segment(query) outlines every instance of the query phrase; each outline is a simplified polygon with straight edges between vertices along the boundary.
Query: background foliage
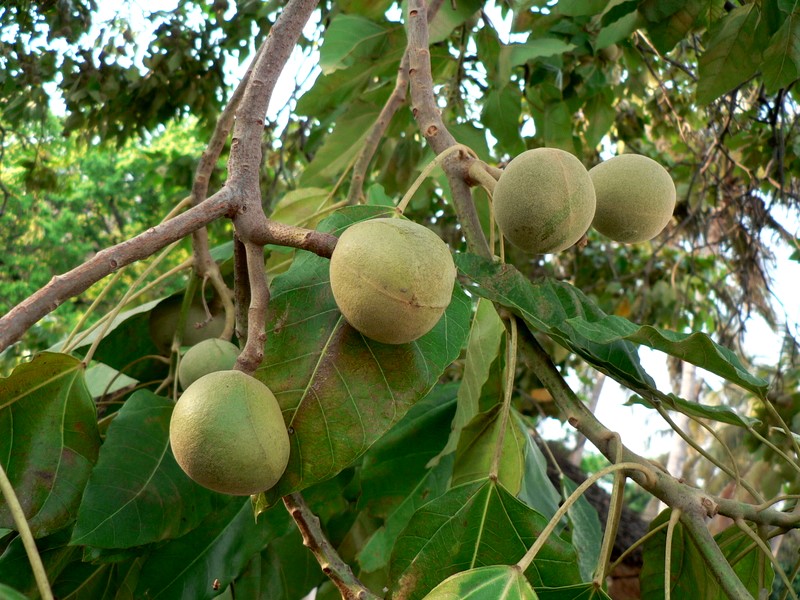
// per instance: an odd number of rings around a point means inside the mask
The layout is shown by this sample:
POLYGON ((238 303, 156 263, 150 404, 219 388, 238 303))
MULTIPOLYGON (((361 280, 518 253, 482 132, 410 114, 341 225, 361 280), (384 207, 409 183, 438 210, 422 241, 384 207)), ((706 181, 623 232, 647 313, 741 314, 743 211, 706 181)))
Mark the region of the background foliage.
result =
MULTIPOLYGON (((146 289, 104 335, 88 371, 55 350, 95 300, 82 329, 113 309, 147 265, 131 265, 101 297, 102 284, 65 304, 30 329, 23 341, 0 354, 0 455, 24 506, 58 597, 202 597, 224 592, 231 581, 242 597, 297 598, 321 584, 319 598, 335 597, 277 498, 300 488, 340 553, 369 588, 418 598, 458 569, 514 564, 555 512, 565 490, 550 484, 535 429, 549 415, 562 419, 534 371, 520 364, 515 374, 513 419, 500 420, 507 337, 488 299, 518 314, 581 395, 588 397, 601 372, 626 385, 645 406, 687 414, 715 426, 716 439, 694 421, 685 426, 707 456, 693 452, 682 477, 709 493, 754 502, 799 492, 797 441, 778 427, 777 415, 798 432, 798 346, 771 294, 770 261, 774 248, 791 248, 796 263, 800 135, 795 85, 800 75, 800 7, 787 1, 583 0, 495 2, 443 2, 430 24, 433 88, 447 129, 488 163, 502 165, 524 149, 546 146, 572 151, 588 168, 611 154, 630 151, 648 155, 667 167, 679 190, 675 218, 652 243, 623 247, 589 231, 587 243, 555 256, 532 257, 505 246, 506 268, 467 253, 445 176, 437 169, 416 192, 405 215, 439 233, 457 254, 461 280, 444 321, 413 347, 375 348, 343 324, 328 293, 326 260, 303 251, 268 246, 266 260, 272 293, 265 360, 257 374, 272 386, 295 427, 293 465, 272 495, 256 501, 257 523, 248 500, 211 494, 181 476, 167 445, 174 357, 158 356, 145 326, 155 301, 195 284, 187 267, 146 289), (763 317, 784 339, 777 363, 751 365, 743 335, 753 315, 763 317), (681 358, 727 380, 718 391, 703 390, 701 405, 679 397, 681 358), (658 389, 636 356, 639 344, 664 352, 672 368, 674 390, 658 389), (497 481, 487 475, 498 438, 504 448, 497 481), (302 465, 297 448, 312 449, 302 465), (374 409, 381 398, 392 414, 374 409)), ((87 258, 158 223, 190 190, 200 155, 245 65, 280 13, 281 2, 180 1, 152 13, 128 4, 115 14, 79 0, 72 2, 8 2, 0 10, 0 314, 87 258)), ((336 232, 359 219, 386 214, 433 157, 406 102, 391 118, 359 190, 352 175, 371 128, 393 92, 406 43, 403 7, 390 0, 323 2, 300 38, 285 107, 272 106, 265 127, 260 178, 264 211, 278 222, 336 232), (298 66, 303 60, 318 65, 310 76, 298 66), (366 206, 346 207, 353 195, 366 206)), ((572 586, 578 598, 592 575, 601 537, 598 519, 573 511, 526 573, 533 588, 572 586)), ((26 557, 1 503, 0 582, 26 594, 36 593, 26 557)), ((675 593, 711 598, 721 593, 712 579, 697 576, 696 548, 680 531, 675 593)), ((751 592, 774 576, 763 560, 728 529, 717 536, 751 592)), ((646 598, 663 592, 664 539, 655 537, 644 550, 646 598)), ((219 221, 209 231, 221 272, 232 283, 231 226, 219 221)), ((158 266, 150 281, 187 261, 192 247, 185 239, 158 266)), ((476 205, 488 236, 489 213, 484 192, 475 190, 476 205)), ((212 192, 224 183, 225 152, 211 179, 212 192)), ((605 460, 589 454, 583 465, 595 472, 605 460)), ((76 344, 73 355, 85 356, 89 339, 76 344)))

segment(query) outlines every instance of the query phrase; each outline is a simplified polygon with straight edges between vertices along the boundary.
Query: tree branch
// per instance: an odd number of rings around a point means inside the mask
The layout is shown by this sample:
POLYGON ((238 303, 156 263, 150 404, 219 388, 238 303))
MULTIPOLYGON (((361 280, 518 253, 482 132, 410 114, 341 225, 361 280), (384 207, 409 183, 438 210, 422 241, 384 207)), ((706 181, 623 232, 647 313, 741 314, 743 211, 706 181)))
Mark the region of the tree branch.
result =
MULTIPOLYGON (((457 142, 447 129, 443 121, 434 96, 428 36, 428 24, 425 0, 409 0, 407 24, 410 87, 411 93, 412 111, 422 133, 429 145, 437 155, 457 142)), ((491 257, 491 252, 481 226, 470 189, 469 166, 475 159, 463 152, 446 160, 443 165, 451 190, 453 203, 470 251, 485 257, 491 257)))
POLYGON ((333 547, 323 531, 318 517, 312 513, 301 494, 294 493, 283 497, 283 501, 287 509, 295 521, 302 535, 304 544, 314 555, 321 567, 323 572, 327 575, 340 591, 343 600, 377 600, 381 598, 371 592, 355 577, 350 566, 343 561, 333 547))
POLYGON ((231 214, 234 204, 232 191, 228 188, 223 188, 203 203, 126 241, 101 251, 81 265, 62 275, 54 276, 49 283, 16 306, 0 319, 0 352, 19 339, 33 325, 68 299, 81 293, 98 281, 122 267, 150 256, 159 250, 217 219, 231 214))

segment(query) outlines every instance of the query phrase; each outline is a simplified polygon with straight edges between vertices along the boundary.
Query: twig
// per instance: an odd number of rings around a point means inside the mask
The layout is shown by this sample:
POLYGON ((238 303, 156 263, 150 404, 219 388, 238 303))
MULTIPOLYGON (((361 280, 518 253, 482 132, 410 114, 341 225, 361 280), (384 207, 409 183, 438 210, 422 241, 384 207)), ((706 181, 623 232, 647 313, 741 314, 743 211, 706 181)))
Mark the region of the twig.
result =
POLYGON ((402 105, 406 102, 408 83, 408 51, 406 51, 401 60, 394 88, 365 139, 361 150, 354 165, 346 202, 349 205, 357 204, 360 200, 363 193, 363 187, 368 167, 387 128, 393 117, 402 105))
POLYGON ((671 575, 672 559, 672 544, 673 544, 675 528, 680 519, 681 513, 681 509, 674 509, 670 514, 667 528, 665 546, 664 573, 664 596, 665 600, 671 600, 671 585, 672 579, 671 575))
POLYGON ((343 600, 379 600, 380 597, 374 594, 355 577, 350 566, 343 561, 331 544, 322 530, 319 518, 312 513, 301 494, 295 493, 283 497, 284 504, 296 523, 302 535, 304 544, 314 555, 321 567, 323 572, 328 576, 340 592, 343 600))
POLYGON ((510 322, 510 328, 507 340, 507 349, 505 383, 504 396, 501 411, 499 430, 489 473, 491 479, 497 480, 499 473, 500 465, 509 417, 513 392, 517 360, 518 344, 518 339, 517 322, 516 318, 511 317, 510 322))

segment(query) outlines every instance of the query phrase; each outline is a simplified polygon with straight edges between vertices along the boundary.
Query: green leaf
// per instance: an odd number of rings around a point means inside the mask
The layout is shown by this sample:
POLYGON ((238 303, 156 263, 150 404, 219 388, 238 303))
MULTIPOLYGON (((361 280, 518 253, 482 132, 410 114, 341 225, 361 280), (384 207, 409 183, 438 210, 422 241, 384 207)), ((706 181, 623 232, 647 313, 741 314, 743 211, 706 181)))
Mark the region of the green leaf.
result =
POLYGON ((800 76, 800 14, 792 12, 783 22, 780 28, 771 38, 763 56, 764 61, 762 65, 763 77, 768 93, 775 93, 778 89, 786 87, 800 76))
POLYGON ((616 114, 615 110, 613 106, 614 97, 610 90, 606 90, 594 95, 587 100, 583 110, 587 124, 584 134, 588 146, 595 148, 609 132, 614 122, 616 114))
POLYGON ((516 411, 512 415, 517 422, 526 439, 525 462, 522 485, 518 498, 548 519, 552 517, 558 509, 562 497, 553 485, 547 473, 547 460, 539 447, 534 441, 528 430, 534 427, 526 423, 524 417, 516 411))
POLYGON ((634 342, 645 345, 680 358, 721 376, 763 398, 766 391, 766 382, 748 373, 733 352, 715 343, 703 333, 684 334, 664 330, 650 326, 639 326, 621 317, 607 315, 579 290, 567 283, 549 279, 531 282, 510 264, 503 265, 469 254, 457 254, 456 261, 458 268, 479 286, 470 290, 484 297, 502 304, 521 316, 528 326, 547 333, 561 344, 577 353, 595 367, 636 392, 668 402, 670 397, 658 391, 652 378, 642 369, 634 342))
POLYGON ((373 21, 358 15, 340 13, 333 18, 325 33, 323 43, 320 49, 320 64, 323 74, 329 74, 336 70, 346 68, 352 65, 357 61, 365 60, 374 55, 378 54, 386 38, 387 28, 373 21))
POLYGON ((501 50, 501 60, 503 60, 502 55, 507 53, 508 57, 507 60, 512 67, 523 65, 529 61, 563 54, 570 52, 577 47, 573 44, 569 43, 557 38, 538 38, 522 43, 514 43, 504 46, 501 50))
POLYGON ((530 328, 547 333, 563 346, 574 351, 595 367, 632 389, 650 393, 658 394, 655 383, 641 366, 635 345, 625 340, 602 344, 578 335, 573 329, 565 330, 564 324, 570 317, 583 316, 598 320, 606 316, 596 305, 579 290, 568 284, 548 278, 532 282, 511 265, 497 263, 475 255, 463 253, 455 255, 457 268, 477 285, 468 290, 502 305, 519 314, 530 328))
POLYGON ((598 33, 595 43, 595 49, 601 49, 626 39, 630 37, 634 31, 644 25, 644 19, 638 11, 634 11, 625 15, 605 26, 598 33))
MULTIPOLYGON (((100 444, 94 403, 84 381, 84 367, 80 361, 68 355, 45 352, 34 357, 32 361, 19 365, 8 378, 0 379, 0 460, 18 496, 28 523, 35 537, 47 536, 75 519, 83 490, 97 457, 100 444)), ((0 497, 0 526, 14 528, 13 521, 4 500, 0 497)))
POLYGON ((481 120, 498 141, 500 150, 514 156, 524 151, 525 147, 520 134, 521 96, 518 87, 507 85, 498 90, 493 90, 485 97, 481 120))
POLYGON ((536 136, 548 147, 559 148, 574 153, 575 149, 573 138, 573 116, 565 101, 547 102, 541 109, 537 108, 531 110, 536 126, 536 136))
MULTIPOLYGON (((693 28, 698 26, 698 21, 704 12, 709 10, 716 0, 694 0, 685 3, 675 12, 663 19, 652 19, 646 25, 651 40, 659 52, 665 54, 674 48, 676 44, 685 38, 693 28)), ((658 11, 658 0, 653 0, 651 6, 658 11)))
MULTIPOLYGON (((590 581, 597 565, 601 550, 603 534, 597 510, 588 502, 585 495, 581 495, 576 502, 572 504, 567 513, 571 526, 571 540, 577 554, 581 576, 584 581, 590 581)), ((562 473, 560 477, 563 497, 567 498, 577 489, 578 485, 562 473)))
POLYGON ((138 579, 143 559, 137 558, 119 562, 94 564, 83 562, 72 562, 52 585, 54 595, 61 600, 122 600, 122 598, 131 598, 129 589, 138 579))
POLYGON ((460 26, 482 8, 483 4, 482 0, 461 0, 456 3, 447 2, 442 4, 440 9, 436 13, 429 25, 429 44, 435 44, 444 40, 449 37, 453 30, 460 26))
POLYGON ((202 600, 217 596, 210 583, 218 579, 221 589, 226 588, 243 570, 254 555, 264 549, 269 541, 286 534, 293 525, 283 506, 277 506, 260 517, 257 523, 253 516, 253 510, 249 499, 234 498, 222 509, 209 515, 201 525, 182 537, 169 542, 150 553, 142 567, 135 593, 136 598, 175 600, 202 600))
POLYGON ((499 464, 498 481, 514 496, 520 493, 525 467, 526 437, 514 417, 507 418, 504 429, 502 425, 502 402, 488 411, 475 416, 469 424, 462 430, 457 447, 451 485, 454 487, 462 484, 484 479, 489 476, 500 435, 503 434, 503 445, 499 464))
POLYGON ((480 411, 481 390, 489 377, 492 364, 499 354, 501 341, 505 330, 503 323, 492 303, 479 297, 477 304, 476 311, 471 324, 464 362, 463 372, 458 391, 456 412, 447 445, 441 452, 441 456, 454 452, 457 446, 461 431, 480 411))
MULTIPOLYGON (((515 498, 497 483, 487 479, 453 488, 445 494, 421 507, 415 514, 397 541, 390 568, 391 578, 395 583, 393 593, 407 600, 420 599, 440 582, 456 572, 490 565, 505 564, 519 560, 547 524, 547 519, 515 498)), ((580 582, 575 553, 571 546, 556 536, 551 536, 526 572, 526 576, 533 585, 562 585, 580 582)))
POLYGON ((756 4, 748 4, 734 9, 711 30, 705 51, 700 55, 698 63, 698 81, 696 93, 698 103, 707 104, 741 84, 754 75, 761 61, 761 42, 760 37, 763 32, 759 10, 756 4))
POLYGON ((271 219, 283 224, 314 228, 323 217, 319 212, 331 204, 332 194, 328 189, 311 187, 291 190, 284 195, 276 204, 270 216, 271 219))
POLYGON ((29 597, 24 595, 20 592, 3 583, 0 583, 0 598, 3 598, 5 600, 27 600, 29 597))
POLYGON ((540 588, 535 590, 538 595, 539 600, 612 600, 610 596, 601 588, 596 587, 592 582, 554 588, 540 588))
POLYGON ((110 426, 96 465, 86 487, 73 534, 72 544, 105 548, 127 548, 179 537, 197 526, 207 514, 225 502, 225 497, 210 491, 195 483, 180 469, 169 447, 169 422, 175 402, 141 389, 133 394, 120 409, 110 426))
POLYGON ((361 492, 358 505, 368 509, 371 516, 385 518, 414 491, 419 482, 426 474, 426 466, 442 449, 456 409, 456 397, 457 383, 438 384, 424 399, 413 406, 400 421, 373 445, 363 457, 360 472, 361 492))
POLYGON ((660 22, 676 13, 689 3, 689 0, 644 0, 638 5, 638 10, 647 21, 652 22, 660 22))
POLYGON ((425 598, 432 600, 536 600, 538 597, 519 569, 506 565, 496 565, 477 568, 452 575, 435 587, 425 598))
POLYGON ((420 507, 445 493, 448 489, 452 470, 454 455, 450 454, 444 457, 434 466, 417 479, 413 488, 388 517, 384 525, 377 530, 364 545, 357 556, 360 565, 365 572, 373 572, 388 565, 397 538, 420 507))
MULTIPOLYGON (((38 596, 38 589, 28 556, 23 544, 21 537, 17 536, 8 545, 0 556, 0 581, 22 592, 29 598, 38 596)), ((49 581, 53 582, 71 563, 80 558, 80 549, 68 545, 71 532, 71 528, 67 527, 50 535, 37 539, 37 548, 49 581)))
MULTIPOLYGON (((706 600, 727 600, 727 596, 707 566, 702 552, 679 521, 674 528, 672 544, 671 563, 672 567, 669 577, 672 598, 702 598, 706 600)), ((755 599, 759 595, 759 559, 760 551, 744 533, 732 527, 714 537, 728 560, 737 559, 731 566, 755 599), (740 554, 748 547, 752 548, 744 555, 740 554)), ((665 574, 664 570, 665 558, 666 527, 645 541, 643 552, 644 562, 640 576, 642 598, 657 600, 664 598, 665 574)), ((662 512, 650 525, 651 530, 668 521, 671 513, 669 509, 662 512)), ((774 574, 770 563, 766 560, 767 571, 764 581, 765 588, 770 589, 774 574)))
MULTIPOLYGON (((456 285, 450 306, 433 330, 413 343, 399 345, 386 345, 369 340, 348 325, 337 308, 329 286, 329 261, 307 252, 299 252, 290 269, 274 279, 267 323, 267 341, 263 363, 256 374, 276 395, 291 433, 291 456, 285 475, 267 495, 270 501, 333 476, 360 456, 434 386, 445 369, 459 354, 467 334, 470 306, 463 292, 456 285)), ((351 224, 360 220, 391 214, 387 208, 360 206, 338 212, 320 224, 320 229, 338 234, 351 224)))
POLYGON ((622 317, 609 315, 597 320, 591 320, 581 317, 567 319, 565 329, 571 328, 580 335, 602 344, 607 344, 624 339, 664 352, 709 371, 732 382, 762 398, 766 398, 769 383, 761 378, 751 375, 742 364, 737 355, 727 348, 715 343, 708 335, 698 332, 687 334, 666 330, 649 325, 639 326, 622 317))
POLYGON ((558 13, 568 16, 587 16, 599 14, 608 6, 608 0, 559 0, 555 7, 558 13))
POLYGON ((357 102, 347 114, 340 117, 333 132, 325 138, 323 145, 319 148, 310 164, 303 172, 300 179, 302 185, 308 187, 325 185, 336 179, 346 168, 360 150, 379 112, 377 107, 357 102))
POLYGON ((267 600, 291 600, 303 598, 315 587, 327 579, 313 555, 303 544, 300 534, 296 527, 292 527, 286 534, 271 541, 265 549, 253 558, 245 570, 234 582, 234 587, 237 598, 261 598, 267 600))

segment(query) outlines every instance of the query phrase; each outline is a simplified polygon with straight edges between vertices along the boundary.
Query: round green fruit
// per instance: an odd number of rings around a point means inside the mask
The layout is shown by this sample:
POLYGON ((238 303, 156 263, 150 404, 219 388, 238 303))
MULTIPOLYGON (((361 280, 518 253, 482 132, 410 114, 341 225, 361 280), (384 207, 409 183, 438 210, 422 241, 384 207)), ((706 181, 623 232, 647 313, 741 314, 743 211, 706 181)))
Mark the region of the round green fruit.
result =
POLYGON ((278 402, 269 388, 257 379, 239 371, 228 370, 207 374, 193 383, 185 390, 176 404, 170 422, 170 441, 173 453, 179 465, 188 476, 200 485, 218 492, 235 495, 250 495, 270 489, 280 478, 288 465, 290 441, 278 402))
POLYGON ((212 338, 200 342, 188 349, 182 358, 178 370, 178 378, 182 388, 185 389, 199 378, 207 374, 218 371, 231 370, 234 366, 240 351, 238 346, 231 342, 216 338, 212 338))
POLYGON ((623 243, 643 242, 652 239, 664 229, 672 217, 676 202, 676 188, 667 170, 657 162, 645 156, 636 154, 622 154, 598 164, 589 171, 597 197, 597 207, 592 225, 600 233, 613 240, 623 243))
MULTIPOLYGON (((177 327, 183 297, 179 295, 167 298, 154 307, 149 316, 149 332, 152 340, 160 352, 165 354, 169 352, 177 327)), ((185 346, 192 346, 205 339, 218 338, 224 329, 225 321, 224 313, 212 313, 212 318, 208 322, 206 312, 200 300, 196 299, 189 308, 183 330, 181 344, 185 346)))
POLYGON ((575 156, 563 150, 552 148, 539 148, 526 151, 512 159, 499 177, 493 195, 493 202, 495 219, 504 236, 514 245, 527 252, 537 254, 555 253, 566 249, 578 242, 590 227, 595 211, 595 194, 592 182, 585 167, 575 156))
POLYGON ((456 274, 455 266, 447 245, 433 232, 420 224, 399 218, 379 218, 360 222, 350 226, 340 237, 330 260, 330 282, 335 301, 348 323, 365 336, 376 341, 389 344, 403 344, 417 339, 432 329, 441 318, 450 301, 456 274))

